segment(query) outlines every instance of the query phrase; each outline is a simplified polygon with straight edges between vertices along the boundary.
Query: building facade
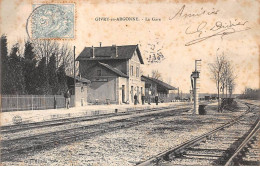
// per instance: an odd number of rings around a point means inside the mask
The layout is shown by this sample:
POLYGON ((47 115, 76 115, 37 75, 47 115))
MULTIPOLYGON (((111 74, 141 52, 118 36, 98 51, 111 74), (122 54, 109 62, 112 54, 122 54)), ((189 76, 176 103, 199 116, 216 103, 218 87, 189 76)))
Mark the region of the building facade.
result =
POLYGON ((134 45, 120 46, 112 45, 114 46, 96 47, 85 47, 76 60, 79 61, 79 72, 81 76, 91 81, 88 90, 88 103, 112 103, 119 104, 130 103, 130 104, 134 103, 134 95, 136 94, 138 98, 139 102, 141 102, 141 98, 142 92, 144 95, 145 83, 141 79, 141 69, 140 65, 144 63, 139 49, 138 45, 134 45))

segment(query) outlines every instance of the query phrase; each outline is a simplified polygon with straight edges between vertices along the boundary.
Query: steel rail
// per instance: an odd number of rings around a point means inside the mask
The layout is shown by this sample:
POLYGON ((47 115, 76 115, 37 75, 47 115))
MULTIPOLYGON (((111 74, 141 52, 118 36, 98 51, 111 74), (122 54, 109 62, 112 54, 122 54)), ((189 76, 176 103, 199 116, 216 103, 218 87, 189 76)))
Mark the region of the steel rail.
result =
POLYGON ((249 105, 245 103, 246 107, 247 105, 247 109, 243 114, 236 118, 228 122, 223 125, 212 130, 206 133, 196 137, 181 144, 170 149, 160 153, 154 157, 151 158, 143 162, 137 164, 137 166, 149 166, 155 164, 156 164, 160 161, 167 158, 172 154, 180 152, 184 149, 197 143, 202 141, 211 135, 219 131, 236 123, 244 117, 251 109, 249 105))
MULTIPOLYGON (((117 126, 92 132, 86 133, 82 133, 70 136, 66 136, 59 139, 54 140, 50 140, 42 143, 17 149, 15 150, 11 150, 7 152, 1 154, 1 160, 7 160, 5 159, 11 156, 17 155, 17 153, 24 152, 30 152, 36 150, 41 150, 47 147, 56 146, 60 145, 63 143, 67 143, 80 140, 93 136, 111 131, 113 131, 119 129, 128 128, 142 123, 143 122, 149 122, 156 119, 156 118, 146 118, 154 114, 156 114, 165 113, 170 111, 177 110, 188 109, 186 108, 169 108, 171 109, 163 110, 157 110, 157 112, 152 112, 151 114, 139 116, 137 117, 143 117, 147 119, 142 119, 132 122, 128 124, 117 125, 117 126)), ((89 126, 82 126, 78 128, 84 129, 88 127, 89 126)), ((122 119, 108 122, 106 123, 117 122, 121 120, 122 119)), ((126 120, 136 118, 134 117, 130 117, 130 118, 124 119, 122 120, 126 120)), ((27 137, 22 138, 24 139, 31 138, 29 137, 31 136, 27 137)), ((52 133, 56 133, 57 132, 52 132, 52 133)), ((16 140, 20 140, 18 139, 13 139, 16 140)), ((97 125, 93 125, 91 126, 95 126, 97 125)), ((46 133, 46 134, 50 134, 50 133, 46 133)), ((34 137, 36 136, 32 136, 30 137, 34 137)), ((68 130, 63 130, 66 131, 68 130)))
MULTIPOLYGON (((102 118, 103 119, 113 117, 117 117, 129 115, 134 113, 132 112, 145 113, 151 111, 165 110, 169 109, 176 108, 175 106, 168 106, 166 107, 155 108, 143 109, 135 109, 128 111, 124 111, 117 113, 112 113, 100 115, 95 115, 94 117, 86 116, 76 117, 60 119, 56 120, 58 119, 48 121, 40 122, 36 122, 18 125, 4 126, 0 127, 1 129, 0 133, 13 133, 21 131, 46 127, 57 126, 67 124, 82 122, 87 121, 91 121, 102 118)), ((181 106, 187 106, 187 104, 183 105, 181 106)))
POLYGON ((258 132, 260 128, 259 129, 260 123, 259 119, 258 117, 258 122, 251 132, 248 135, 238 147, 233 154, 225 164, 225 166, 229 166, 232 165, 233 161, 241 151, 249 142, 258 132))

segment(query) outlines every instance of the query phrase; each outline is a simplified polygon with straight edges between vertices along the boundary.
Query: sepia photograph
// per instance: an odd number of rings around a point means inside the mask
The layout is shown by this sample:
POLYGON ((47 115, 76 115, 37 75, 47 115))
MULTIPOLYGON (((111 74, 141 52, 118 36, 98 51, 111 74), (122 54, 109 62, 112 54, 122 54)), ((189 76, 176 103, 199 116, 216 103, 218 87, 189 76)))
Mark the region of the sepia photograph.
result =
POLYGON ((255 0, 95 0, 0 0, 0 7, 0 44, 0 80, 1 84, 0 97, 0 166, 6 166, 260 166, 260 81, 259 77, 260 51, 260 2, 255 0))

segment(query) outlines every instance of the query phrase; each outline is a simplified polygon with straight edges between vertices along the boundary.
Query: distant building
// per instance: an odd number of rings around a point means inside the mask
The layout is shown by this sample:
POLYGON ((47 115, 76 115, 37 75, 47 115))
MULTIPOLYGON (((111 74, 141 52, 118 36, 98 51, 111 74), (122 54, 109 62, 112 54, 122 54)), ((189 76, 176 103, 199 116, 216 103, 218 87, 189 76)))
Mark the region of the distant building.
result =
POLYGON ((161 101, 165 102, 167 101, 171 101, 168 99, 169 91, 172 90, 176 90, 178 89, 160 80, 150 77, 146 76, 142 76, 142 80, 145 81, 145 94, 146 98, 148 98, 150 97, 153 102, 155 96, 158 94, 160 102, 161 101))
POLYGON ((114 46, 94 47, 85 47, 76 60, 79 61, 79 72, 81 76, 91 81, 88 90, 88 102, 91 103, 99 102, 100 103, 114 103, 118 104, 127 103, 134 103, 134 95, 136 94, 138 97, 139 103, 141 103, 141 95, 144 91, 145 84, 141 81, 140 66, 142 64, 144 64, 138 45, 134 45, 120 46, 112 45, 114 46))
POLYGON ((204 99, 208 101, 210 100, 210 96, 204 96, 204 99))

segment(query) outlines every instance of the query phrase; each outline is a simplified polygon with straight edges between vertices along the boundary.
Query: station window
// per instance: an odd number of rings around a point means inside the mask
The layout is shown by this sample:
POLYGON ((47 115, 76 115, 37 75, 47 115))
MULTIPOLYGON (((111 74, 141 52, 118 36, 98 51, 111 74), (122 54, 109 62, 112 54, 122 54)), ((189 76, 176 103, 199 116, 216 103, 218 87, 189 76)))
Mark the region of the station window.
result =
POLYGON ((139 77, 139 69, 140 68, 136 67, 136 77, 139 77))
POLYGON ((82 85, 81 90, 81 92, 84 92, 84 87, 82 85))
POLYGON ((97 76, 101 76, 101 70, 99 70, 101 69, 97 70, 97 76))
POLYGON ((131 66, 130 69, 130 75, 133 76, 134 74, 133 70, 133 66, 131 66))

